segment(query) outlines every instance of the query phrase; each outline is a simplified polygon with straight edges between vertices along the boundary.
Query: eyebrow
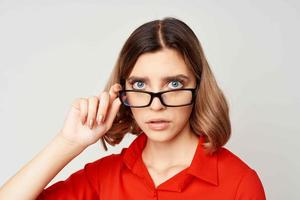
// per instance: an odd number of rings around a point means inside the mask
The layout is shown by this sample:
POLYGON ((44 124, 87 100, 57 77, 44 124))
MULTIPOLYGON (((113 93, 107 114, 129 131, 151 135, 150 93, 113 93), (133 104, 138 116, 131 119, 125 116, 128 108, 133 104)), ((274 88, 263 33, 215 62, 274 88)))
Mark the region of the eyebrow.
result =
MULTIPOLYGON (((189 77, 183 74, 177 74, 179 75, 169 76, 164 77, 160 80, 164 81, 168 81, 176 79, 183 79, 187 81, 191 80, 188 78, 189 77)), ((140 81, 148 82, 149 80, 149 78, 147 77, 140 77, 136 76, 132 76, 127 79, 130 82, 134 80, 142 80, 140 81)))

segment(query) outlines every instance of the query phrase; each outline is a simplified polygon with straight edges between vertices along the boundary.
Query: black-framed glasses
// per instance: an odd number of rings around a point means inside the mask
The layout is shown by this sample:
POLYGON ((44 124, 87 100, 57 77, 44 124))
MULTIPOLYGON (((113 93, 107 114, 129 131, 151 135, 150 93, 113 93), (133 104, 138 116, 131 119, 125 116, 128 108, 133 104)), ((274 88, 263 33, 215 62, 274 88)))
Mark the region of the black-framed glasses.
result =
POLYGON ((185 106, 193 104, 196 95, 195 94, 196 88, 183 88, 181 89, 177 89, 158 92, 156 93, 147 91, 131 90, 123 90, 119 91, 119 99, 121 100, 122 104, 128 107, 142 108, 151 105, 152 101, 154 97, 158 97, 163 105, 169 107, 176 107, 185 106))

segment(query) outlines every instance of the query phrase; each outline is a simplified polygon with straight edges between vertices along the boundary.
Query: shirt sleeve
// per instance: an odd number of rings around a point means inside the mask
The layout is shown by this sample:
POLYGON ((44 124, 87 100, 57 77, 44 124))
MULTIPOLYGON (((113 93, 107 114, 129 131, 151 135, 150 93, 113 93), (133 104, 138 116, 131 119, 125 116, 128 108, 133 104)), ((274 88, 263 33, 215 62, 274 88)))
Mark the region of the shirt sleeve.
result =
POLYGON ((266 198, 264 190, 262 183, 259 178, 255 170, 251 169, 249 169, 243 177, 238 187, 235 200, 266 200, 266 198))
POLYGON ((86 164, 83 168, 69 176, 66 180, 57 182, 42 191, 36 200, 67 200, 65 199, 71 200, 90 199, 88 200, 98 199, 99 189, 99 181, 98 176, 99 171, 98 167, 102 159, 95 161, 96 162, 86 164))

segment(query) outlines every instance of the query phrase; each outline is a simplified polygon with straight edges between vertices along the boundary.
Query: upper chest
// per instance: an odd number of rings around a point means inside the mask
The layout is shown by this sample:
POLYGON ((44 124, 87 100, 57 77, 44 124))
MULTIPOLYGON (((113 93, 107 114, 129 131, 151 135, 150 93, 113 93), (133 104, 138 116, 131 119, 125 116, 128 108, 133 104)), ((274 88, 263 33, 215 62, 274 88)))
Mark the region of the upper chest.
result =
POLYGON ((147 169, 149 174, 150 175, 153 182, 155 186, 156 187, 170 179, 178 174, 184 170, 189 166, 187 165, 175 165, 173 166, 172 166, 162 170, 158 170, 150 166, 146 166, 147 169))

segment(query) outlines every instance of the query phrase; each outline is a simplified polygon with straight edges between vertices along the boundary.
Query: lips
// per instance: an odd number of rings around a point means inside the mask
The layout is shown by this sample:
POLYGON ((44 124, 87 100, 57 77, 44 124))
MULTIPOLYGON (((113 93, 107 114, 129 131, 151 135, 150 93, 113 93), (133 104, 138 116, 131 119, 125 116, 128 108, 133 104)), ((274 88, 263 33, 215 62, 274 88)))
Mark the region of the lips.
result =
POLYGON ((169 127, 170 121, 169 121, 165 119, 153 119, 147 122, 148 126, 148 128, 152 129, 154 131, 161 131, 167 129, 169 127))
POLYGON ((154 119, 151 119, 146 122, 147 123, 157 123, 170 122, 169 120, 162 118, 158 118, 154 119))

